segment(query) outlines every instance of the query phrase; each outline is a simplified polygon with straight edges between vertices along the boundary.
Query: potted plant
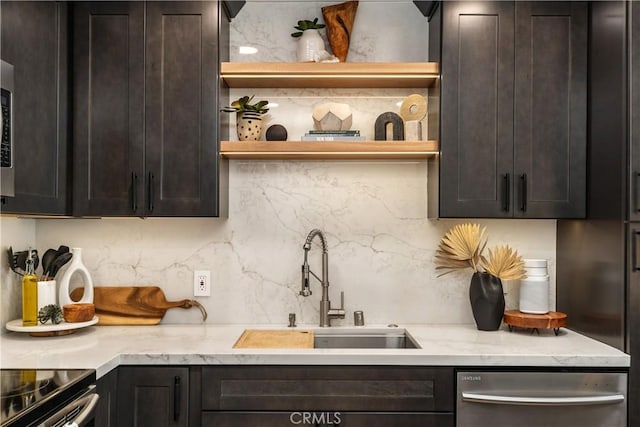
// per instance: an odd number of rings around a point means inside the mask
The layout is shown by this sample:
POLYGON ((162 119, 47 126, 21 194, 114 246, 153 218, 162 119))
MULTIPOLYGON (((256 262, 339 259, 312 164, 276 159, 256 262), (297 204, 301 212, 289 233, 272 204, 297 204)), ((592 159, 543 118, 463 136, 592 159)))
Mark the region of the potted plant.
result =
POLYGON ((516 280, 525 277, 524 263, 520 255, 507 245, 501 246, 488 250, 489 256, 485 257, 483 253, 487 243, 487 239, 485 234, 486 228, 480 228, 479 224, 466 223, 457 225, 450 229, 441 240, 435 255, 436 270, 444 270, 439 276, 461 269, 471 268, 473 272, 469 290, 470 300, 474 318, 478 329, 490 331, 498 329, 503 317, 505 305, 502 280, 516 280))
POLYGON ((325 51, 324 42, 318 31, 326 26, 318 23, 318 18, 316 17, 313 21, 307 20, 302 20, 298 21, 298 25, 293 27, 299 31, 290 34, 293 38, 299 38, 297 50, 297 58, 299 62, 311 62, 315 61, 318 54, 325 51))
POLYGON ((262 127, 262 115, 268 112, 267 104, 269 100, 262 100, 252 104, 253 96, 244 96, 234 101, 228 106, 222 109, 223 112, 236 113, 236 128, 239 141, 246 141, 251 140, 255 141, 259 140, 262 127))

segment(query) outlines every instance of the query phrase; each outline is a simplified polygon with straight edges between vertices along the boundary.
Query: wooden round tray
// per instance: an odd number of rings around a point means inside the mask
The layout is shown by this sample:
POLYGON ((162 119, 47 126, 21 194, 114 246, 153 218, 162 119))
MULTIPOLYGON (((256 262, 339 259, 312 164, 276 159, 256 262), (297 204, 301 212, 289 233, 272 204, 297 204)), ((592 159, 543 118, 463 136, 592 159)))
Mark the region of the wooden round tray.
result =
POLYGON ((509 310, 504 313, 504 321, 508 326, 510 331, 512 331, 514 327, 518 327, 532 329, 532 332, 539 332, 538 329, 553 329, 555 334, 558 335, 560 327, 566 327, 567 323, 567 316, 565 313, 557 312, 550 312, 546 314, 535 314, 523 313, 517 310, 509 310))

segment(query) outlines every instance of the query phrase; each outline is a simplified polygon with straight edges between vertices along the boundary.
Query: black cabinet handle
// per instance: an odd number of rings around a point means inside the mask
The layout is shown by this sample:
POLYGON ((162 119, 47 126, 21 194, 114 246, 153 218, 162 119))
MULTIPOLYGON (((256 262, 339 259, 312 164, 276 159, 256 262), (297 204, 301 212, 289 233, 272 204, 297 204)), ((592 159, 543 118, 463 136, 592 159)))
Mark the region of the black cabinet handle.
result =
POLYGON ((149 172, 149 178, 148 183, 149 187, 148 191, 149 197, 149 202, 148 206, 150 214, 154 209, 154 174, 151 172, 149 172))
POLYGON ((134 214, 137 210, 137 174, 134 172, 132 172, 131 177, 131 207, 134 214))
POLYGON ((174 379, 174 421, 178 421, 180 416, 181 389, 181 385, 180 378, 179 376, 175 376, 174 379))
POLYGON ((503 211, 508 212, 509 212, 510 208, 510 174, 508 173, 503 176, 503 211))
POLYGON ((634 206, 635 212, 640 212, 640 173, 635 173, 634 176, 634 181, 632 184, 634 191, 634 206))
POLYGON ((521 205, 520 207, 521 211, 526 212, 527 206, 527 175, 523 173, 520 177, 521 191, 521 205))
POLYGON ((632 232, 631 253, 632 251, 632 271, 637 272, 635 271, 640 271, 640 268, 638 260, 638 240, 640 236, 640 231, 634 230, 632 232))

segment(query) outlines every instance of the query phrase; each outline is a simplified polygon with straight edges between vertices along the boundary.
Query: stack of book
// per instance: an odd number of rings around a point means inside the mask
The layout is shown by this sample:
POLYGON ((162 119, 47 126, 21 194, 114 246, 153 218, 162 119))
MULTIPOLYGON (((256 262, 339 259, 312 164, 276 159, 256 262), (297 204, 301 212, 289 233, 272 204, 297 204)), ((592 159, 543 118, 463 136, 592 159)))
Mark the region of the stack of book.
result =
POLYGON ((331 131, 311 130, 301 137, 301 141, 361 141, 364 139, 360 135, 360 130, 331 131))

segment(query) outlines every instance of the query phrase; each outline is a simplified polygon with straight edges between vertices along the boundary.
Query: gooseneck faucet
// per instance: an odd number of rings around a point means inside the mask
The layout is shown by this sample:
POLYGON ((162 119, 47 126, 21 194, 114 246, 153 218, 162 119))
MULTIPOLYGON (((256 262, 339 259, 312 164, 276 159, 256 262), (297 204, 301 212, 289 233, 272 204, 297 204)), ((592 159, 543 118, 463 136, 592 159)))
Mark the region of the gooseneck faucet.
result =
POLYGON ((336 318, 344 319, 345 315, 344 304, 344 292, 341 292, 341 307, 338 309, 331 309, 331 304, 329 300, 328 260, 328 250, 325 237, 321 230, 317 229, 313 229, 308 235, 303 246, 304 252, 304 260, 302 266, 302 278, 300 295, 307 297, 312 294, 309 284, 310 275, 316 278, 322 285, 322 295, 320 303, 320 327, 327 327, 331 326, 331 319, 336 318), (320 239, 322 246, 322 276, 318 277, 310 268, 308 262, 308 254, 311 248, 311 244, 316 235, 320 239))

